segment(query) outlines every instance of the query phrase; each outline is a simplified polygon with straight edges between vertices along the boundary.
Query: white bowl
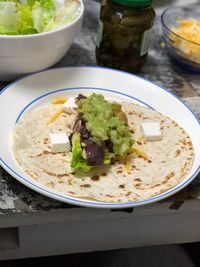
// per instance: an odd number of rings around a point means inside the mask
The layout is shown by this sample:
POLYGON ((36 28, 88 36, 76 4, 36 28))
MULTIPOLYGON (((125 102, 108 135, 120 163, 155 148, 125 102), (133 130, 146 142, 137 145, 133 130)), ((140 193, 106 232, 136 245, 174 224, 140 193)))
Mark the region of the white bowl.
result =
POLYGON ((13 80, 22 75, 39 71, 47 68, 53 65, 59 61, 66 53, 69 49, 72 43, 79 32, 81 28, 84 10, 83 2, 80 0, 81 4, 81 9, 79 17, 74 21, 70 24, 60 29, 44 33, 29 35, 10 36, 6 35, 0 35, 0 81, 8 81, 13 80))

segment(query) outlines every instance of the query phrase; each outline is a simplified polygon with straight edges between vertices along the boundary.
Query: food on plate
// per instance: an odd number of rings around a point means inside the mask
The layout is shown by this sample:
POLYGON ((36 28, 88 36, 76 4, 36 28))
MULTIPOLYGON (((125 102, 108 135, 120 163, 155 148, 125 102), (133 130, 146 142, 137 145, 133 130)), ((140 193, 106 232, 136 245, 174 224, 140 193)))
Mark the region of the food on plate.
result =
POLYGON ((182 181, 189 171, 193 163, 194 151, 190 137, 176 122, 154 110, 132 103, 118 102, 106 99, 101 95, 93 93, 89 95, 80 94, 69 98, 58 97, 46 105, 29 111, 20 120, 13 130, 13 139, 12 148, 15 159, 29 177, 50 188, 62 194, 75 197, 113 203, 143 200, 157 195, 173 187, 182 181))
POLYGON ((79 16, 81 7, 81 2, 78 0, 64 0, 59 3, 61 4, 56 4, 57 2, 53 0, 43 0, 39 1, 35 0, 30 0, 24 1, 16 0, 4 1, 0 0, 0 35, 20 35, 35 34, 45 32, 47 32, 61 28, 71 23, 79 16))
POLYGON ((147 122, 142 122, 141 125, 141 130, 145 139, 148 141, 158 141, 162 139, 162 135, 159 122, 153 122, 149 121, 147 122))
POLYGON ((51 150, 51 152, 55 153, 62 152, 69 152, 70 148, 70 143, 69 139, 66 134, 67 133, 50 133, 51 150))
POLYGON ((182 56, 187 58, 189 60, 196 61, 194 62, 200 63, 200 21, 190 18, 188 19, 178 19, 177 22, 179 26, 175 28, 171 29, 173 30, 171 31, 177 35, 171 34, 170 35, 171 40, 172 38, 173 44, 172 42, 173 45, 182 56))
POLYGON ((71 135, 72 149, 72 168, 77 169, 90 170, 94 166, 110 165, 112 159, 119 157, 123 158, 126 157, 134 142, 127 122, 127 118, 125 114, 121 109, 121 105, 115 102, 106 101, 102 95, 96 94, 92 94, 90 97, 84 97, 83 95, 79 95, 77 103, 78 109, 78 114, 73 127, 73 131, 71 135))

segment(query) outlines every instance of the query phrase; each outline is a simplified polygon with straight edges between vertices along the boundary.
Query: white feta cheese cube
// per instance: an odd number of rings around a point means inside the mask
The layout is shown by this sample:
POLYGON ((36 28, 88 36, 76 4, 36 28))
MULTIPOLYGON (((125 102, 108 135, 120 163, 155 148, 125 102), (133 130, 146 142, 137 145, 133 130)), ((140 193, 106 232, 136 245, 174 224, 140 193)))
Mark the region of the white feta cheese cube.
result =
POLYGON ((141 130, 142 134, 144 137, 146 141, 158 141, 162 139, 162 134, 160 129, 160 125, 159 122, 142 122, 141 125, 141 130))
POLYGON ((50 134, 51 148, 51 152, 55 153, 62 152, 69 152, 70 148, 70 142, 68 136, 67 137, 66 133, 52 133, 50 134))
POLYGON ((71 97, 63 104, 63 109, 67 112, 73 113, 75 108, 79 108, 78 107, 75 102, 75 98, 71 97))

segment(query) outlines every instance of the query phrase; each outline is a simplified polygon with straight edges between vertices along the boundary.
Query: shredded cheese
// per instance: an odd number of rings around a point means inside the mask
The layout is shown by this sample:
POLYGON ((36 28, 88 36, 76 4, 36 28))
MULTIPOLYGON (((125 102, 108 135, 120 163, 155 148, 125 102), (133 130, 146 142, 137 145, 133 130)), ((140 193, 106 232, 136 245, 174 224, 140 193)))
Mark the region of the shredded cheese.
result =
POLYGON ((67 100, 67 98, 65 97, 61 97, 53 99, 51 103, 54 104, 64 104, 67 100))
POLYGON ((131 172, 131 159, 134 158, 132 157, 136 155, 141 157, 145 160, 148 160, 149 159, 146 153, 145 152, 140 150, 136 148, 132 148, 129 150, 129 154, 126 156, 125 161, 125 167, 128 174, 132 173, 131 172))
POLYGON ((178 19, 177 22, 180 25, 176 28, 173 28, 172 31, 176 34, 185 39, 182 39, 172 34, 169 36, 172 41, 172 44, 181 54, 183 56, 190 60, 200 63, 200 21, 191 18, 189 19, 178 19))
POLYGON ((64 111, 65 110, 61 109, 57 111, 56 110, 55 114, 53 114, 49 120, 48 119, 47 125, 49 125, 57 119, 64 111))
POLYGON ((130 154, 128 156, 138 155, 139 156, 146 160, 148 160, 149 159, 146 153, 143 151, 136 148, 131 148, 129 152, 130 154))
POLYGON ((132 173, 131 172, 131 161, 132 155, 130 155, 126 157, 125 163, 125 167, 128 174, 132 173))

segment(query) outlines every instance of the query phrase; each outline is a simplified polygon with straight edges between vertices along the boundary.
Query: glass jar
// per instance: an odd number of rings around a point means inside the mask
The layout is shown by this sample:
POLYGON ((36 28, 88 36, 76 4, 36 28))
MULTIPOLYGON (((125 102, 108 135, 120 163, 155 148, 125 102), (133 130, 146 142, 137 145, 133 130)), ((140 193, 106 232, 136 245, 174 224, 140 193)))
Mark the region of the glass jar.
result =
POLYGON ((148 53, 148 49, 150 41, 151 30, 155 17, 155 12, 151 5, 152 0, 102 0, 101 3, 100 19, 99 24, 99 30, 97 38, 96 57, 98 65, 108 67, 124 70, 130 72, 135 72, 139 71, 145 62, 148 53))

